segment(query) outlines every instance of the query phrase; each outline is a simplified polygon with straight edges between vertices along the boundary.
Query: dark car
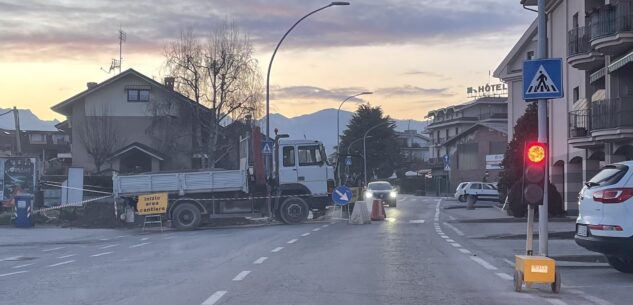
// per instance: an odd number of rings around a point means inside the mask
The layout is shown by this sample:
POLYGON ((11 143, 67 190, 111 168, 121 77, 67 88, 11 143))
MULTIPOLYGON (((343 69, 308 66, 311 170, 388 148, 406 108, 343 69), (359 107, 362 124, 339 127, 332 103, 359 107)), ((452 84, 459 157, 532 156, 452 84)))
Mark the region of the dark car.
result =
POLYGON ((397 201, 397 191, 389 182, 383 181, 373 182, 369 183, 366 191, 365 192, 365 200, 369 200, 378 199, 382 200, 386 203, 391 207, 396 207, 397 201))

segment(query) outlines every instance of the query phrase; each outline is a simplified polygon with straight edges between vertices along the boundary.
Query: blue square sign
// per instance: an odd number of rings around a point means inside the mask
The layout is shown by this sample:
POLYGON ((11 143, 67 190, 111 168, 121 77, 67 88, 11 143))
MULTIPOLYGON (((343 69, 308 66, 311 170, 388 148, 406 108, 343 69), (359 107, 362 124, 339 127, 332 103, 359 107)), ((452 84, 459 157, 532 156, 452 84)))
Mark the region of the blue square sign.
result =
POLYGON ((530 101, 538 99, 550 99, 561 98, 564 96, 563 89, 563 83, 562 58, 552 58, 550 59, 529 60, 523 61, 523 97, 525 101, 530 101))

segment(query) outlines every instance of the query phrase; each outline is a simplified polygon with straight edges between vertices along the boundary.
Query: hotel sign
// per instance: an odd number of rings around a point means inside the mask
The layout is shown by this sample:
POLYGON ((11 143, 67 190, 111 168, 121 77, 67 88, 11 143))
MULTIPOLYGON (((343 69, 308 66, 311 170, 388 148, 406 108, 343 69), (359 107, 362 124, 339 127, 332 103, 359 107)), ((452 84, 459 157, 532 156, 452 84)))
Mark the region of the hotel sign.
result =
POLYGON ((507 96, 508 90, 507 84, 489 84, 481 85, 477 87, 468 87, 467 90, 468 97, 474 97, 474 98, 478 97, 501 96, 507 96))

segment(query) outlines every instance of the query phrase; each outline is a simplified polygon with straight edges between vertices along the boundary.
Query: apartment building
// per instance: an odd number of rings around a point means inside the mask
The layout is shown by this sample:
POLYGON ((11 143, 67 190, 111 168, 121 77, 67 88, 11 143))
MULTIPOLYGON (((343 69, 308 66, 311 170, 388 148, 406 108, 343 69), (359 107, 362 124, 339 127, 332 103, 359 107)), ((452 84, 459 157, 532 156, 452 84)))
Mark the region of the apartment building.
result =
POLYGON ((507 143, 507 110, 506 97, 482 97, 466 103, 430 111, 426 117, 430 120, 427 130, 431 138, 429 165, 432 169, 432 176, 441 192, 451 192, 458 183, 465 181, 480 181, 486 179, 495 182, 500 168, 488 166, 486 160, 504 153, 507 143))
MULTIPOLYGON (((550 178, 564 198, 566 211, 572 215, 578 212, 577 198, 583 182, 590 179, 604 164, 633 159, 633 63, 633 0, 558 0, 547 2, 546 10, 548 19, 548 57, 562 58, 567 64, 563 68, 565 98, 550 100, 548 105, 550 178)), ((508 84, 509 91, 508 108, 508 138, 512 139, 512 128, 525 110, 526 103, 522 98, 522 75, 521 67, 523 60, 532 59, 536 51, 537 27, 534 21, 493 74, 508 84)), ((536 0, 522 0, 522 5, 536 5, 536 0)))

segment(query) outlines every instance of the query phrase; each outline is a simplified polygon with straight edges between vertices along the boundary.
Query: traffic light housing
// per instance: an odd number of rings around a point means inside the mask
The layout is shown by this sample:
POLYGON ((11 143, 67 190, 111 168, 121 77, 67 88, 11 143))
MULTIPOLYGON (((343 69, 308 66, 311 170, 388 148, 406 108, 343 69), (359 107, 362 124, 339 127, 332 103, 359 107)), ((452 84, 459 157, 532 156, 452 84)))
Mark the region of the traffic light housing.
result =
POLYGON ((523 176, 524 180, 523 195, 527 204, 532 205, 542 205, 544 192, 544 187, 547 162, 547 147, 545 143, 535 142, 531 142, 526 145, 525 150, 525 163, 523 176))

